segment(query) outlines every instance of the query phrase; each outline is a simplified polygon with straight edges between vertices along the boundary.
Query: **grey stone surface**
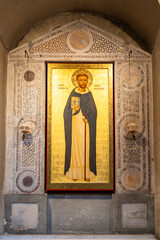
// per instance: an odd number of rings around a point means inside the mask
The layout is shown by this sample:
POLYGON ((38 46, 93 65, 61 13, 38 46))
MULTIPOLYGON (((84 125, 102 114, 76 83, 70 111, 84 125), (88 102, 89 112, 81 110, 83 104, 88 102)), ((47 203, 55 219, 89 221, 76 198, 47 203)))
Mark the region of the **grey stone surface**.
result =
POLYGON ((147 207, 145 203, 122 203, 122 228, 147 228, 147 207))
POLYGON ((4 177, 5 168, 6 150, 6 89, 7 83, 6 79, 7 71, 7 59, 8 55, 7 50, 6 50, 4 45, 0 42, 0 103, 1 101, 0 108, 0 144, 1 148, 0 153, 0 184, 1 182, 0 187, 0 234, 4 233, 3 232, 3 223, 1 219, 3 219, 3 195, 4 177))
POLYGON ((12 194, 7 194, 9 195, 4 195, 4 232, 10 234, 46 234, 47 232, 47 195, 40 195, 36 194, 32 195, 28 195, 24 194, 20 195, 12 194))
POLYGON ((111 219, 112 213, 111 195, 95 194, 60 194, 56 195, 49 196, 49 206, 48 210, 49 220, 49 233, 54 233, 80 234, 85 233, 90 234, 97 233, 112 233, 112 227, 111 223, 112 223, 111 219))
POLYGON ((130 240, 154 240, 156 239, 154 235, 149 234, 145 235, 107 235, 96 235, 98 234, 90 235, 82 235, 84 234, 78 235, 70 235, 72 234, 66 235, 60 235, 55 234, 53 235, 41 235, 37 236, 33 235, 17 235, 19 236, 11 235, 7 236, 5 235, 1 236, 0 239, 17 239, 21 240, 30 239, 41 240, 52 239, 69 240, 81 239, 86 240, 93 240, 97 239, 106 240, 104 239, 110 240, 114 239, 115 240, 121 239, 130 240))
POLYGON ((12 203, 12 224, 13 228, 22 228, 37 229, 38 227, 38 203, 12 203))
POLYGON ((160 93, 160 69, 159 65, 160 61, 160 28, 159 30, 153 53, 153 109, 154 115, 153 113, 154 121, 154 125, 153 123, 154 131, 154 164, 155 176, 153 176, 155 180, 154 179, 155 187, 155 230, 156 236, 159 240, 160 238, 160 186, 160 163, 159 159, 160 155, 160 144, 159 146, 160 138, 160 113, 159 108, 160 96, 159 91, 160 93))
POLYGON ((139 234, 150 233, 154 233, 154 198, 152 195, 132 194, 113 194, 113 231, 114 233, 125 234, 139 234))

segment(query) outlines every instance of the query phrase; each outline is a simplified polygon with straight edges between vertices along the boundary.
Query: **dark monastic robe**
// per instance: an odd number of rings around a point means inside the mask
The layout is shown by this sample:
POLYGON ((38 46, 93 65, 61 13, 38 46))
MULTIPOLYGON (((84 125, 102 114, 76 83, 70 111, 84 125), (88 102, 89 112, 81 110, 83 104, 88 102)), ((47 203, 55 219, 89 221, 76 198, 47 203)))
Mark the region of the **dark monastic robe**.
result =
MULTIPOLYGON (((71 155, 72 135, 72 113, 73 109, 71 107, 71 98, 74 97, 79 97, 80 99, 80 108, 82 112, 82 113, 87 119, 89 124, 90 144, 89 161, 90 167, 90 171, 97 175, 96 170, 96 125, 97 111, 93 97, 91 92, 85 93, 87 94, 82 94, 75 92, 75 89, 73 89, 69 97, 66 105, 64 111, 64 117, 65 137, 65 141, 66 145, 65 152, 65 164, 64 175, 68 171, 70 167, 71 155)), ((74 113, 74 114, 78 114, 80 112, 79 111, 74 113)))

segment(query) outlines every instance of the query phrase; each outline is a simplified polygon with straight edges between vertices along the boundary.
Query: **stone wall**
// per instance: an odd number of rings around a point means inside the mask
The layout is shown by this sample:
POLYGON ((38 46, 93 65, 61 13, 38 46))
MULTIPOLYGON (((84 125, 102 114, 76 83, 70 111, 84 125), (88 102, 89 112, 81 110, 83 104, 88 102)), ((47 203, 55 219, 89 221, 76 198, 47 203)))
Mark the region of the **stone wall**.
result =
MULTIPOLYGON (((5 133, 6 125, 5 127, 6 115, 6 86, 7 80, 6 82, 7 70, 7 56, 8 54, 6 49, 2 43, 0 41, 0 103, 1 101, 0 110, 0 117, 1 115, 0 122, 0 144, 1 148, 0 153, 0 166, 1 164, 0 171, 0 213, 0 219, 3 219, 3 196, 4 178, 5 158, 5 150, 6 146, 5 142, 6 140, 5 133)), ((3 231, 3 221, 0 221, 0 233, 4 232, 3 231)))
POLYGON ((153 85, 153 94, 154 114, 154 155, 155 179, 155 220, 156 226, 155 224, 156 233, 159 240, 160 236, 160 200, 159 202, 160 196, 160 191, 159 187, 160 177, 159 173, 160 169, 159 158, 160 150, 159 146, 160 140, 160 135, 159 126, 160 122, 159 105, 160 98, 159 95, 160 85, 159 87, 160 77, 160 70, 159 66, 160 58, 160 30, 159 32, 153 53, 153 76, 154 80, 153 85))

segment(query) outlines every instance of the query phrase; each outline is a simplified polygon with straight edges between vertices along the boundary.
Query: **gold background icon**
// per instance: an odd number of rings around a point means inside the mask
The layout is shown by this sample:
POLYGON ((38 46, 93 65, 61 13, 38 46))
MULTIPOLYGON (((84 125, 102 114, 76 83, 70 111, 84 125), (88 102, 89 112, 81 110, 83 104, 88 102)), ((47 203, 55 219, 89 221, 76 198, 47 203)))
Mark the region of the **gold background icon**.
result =
POLYGON ((113 64, 62 64, 48 63, 48 80, 47 103, 47 175, 47 189, 109 189, 113 189, 113 64), (65 144, 64 123, 63 114, 66 103, 71 91, 75 88, 71 80, 73 73, 79 69, 86 69, 92 74, 93 78, 92 84, 89 88, 93 96, 97 110, 97 125, 96 148, 96 157, 97 175, 88 183, 84 182, 84 180, 77 180, 75 183, 72 179, 68 179, 64 174, 65 152, 65 144))

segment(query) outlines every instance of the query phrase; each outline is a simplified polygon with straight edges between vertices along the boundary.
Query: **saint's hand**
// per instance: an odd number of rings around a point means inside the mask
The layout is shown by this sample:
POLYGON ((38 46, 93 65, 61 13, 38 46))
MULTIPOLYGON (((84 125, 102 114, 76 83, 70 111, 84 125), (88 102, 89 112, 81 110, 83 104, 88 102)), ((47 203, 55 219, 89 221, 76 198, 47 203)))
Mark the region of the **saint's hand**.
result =
POLYGON ((80 108, 81 107, 77 106, 75 107, 74 108, 75 113, 76 112, 80 110, 80 108))
POLYGON ((88 120, 85 118, 83 118, 84 123, 88 123, 88 120))

